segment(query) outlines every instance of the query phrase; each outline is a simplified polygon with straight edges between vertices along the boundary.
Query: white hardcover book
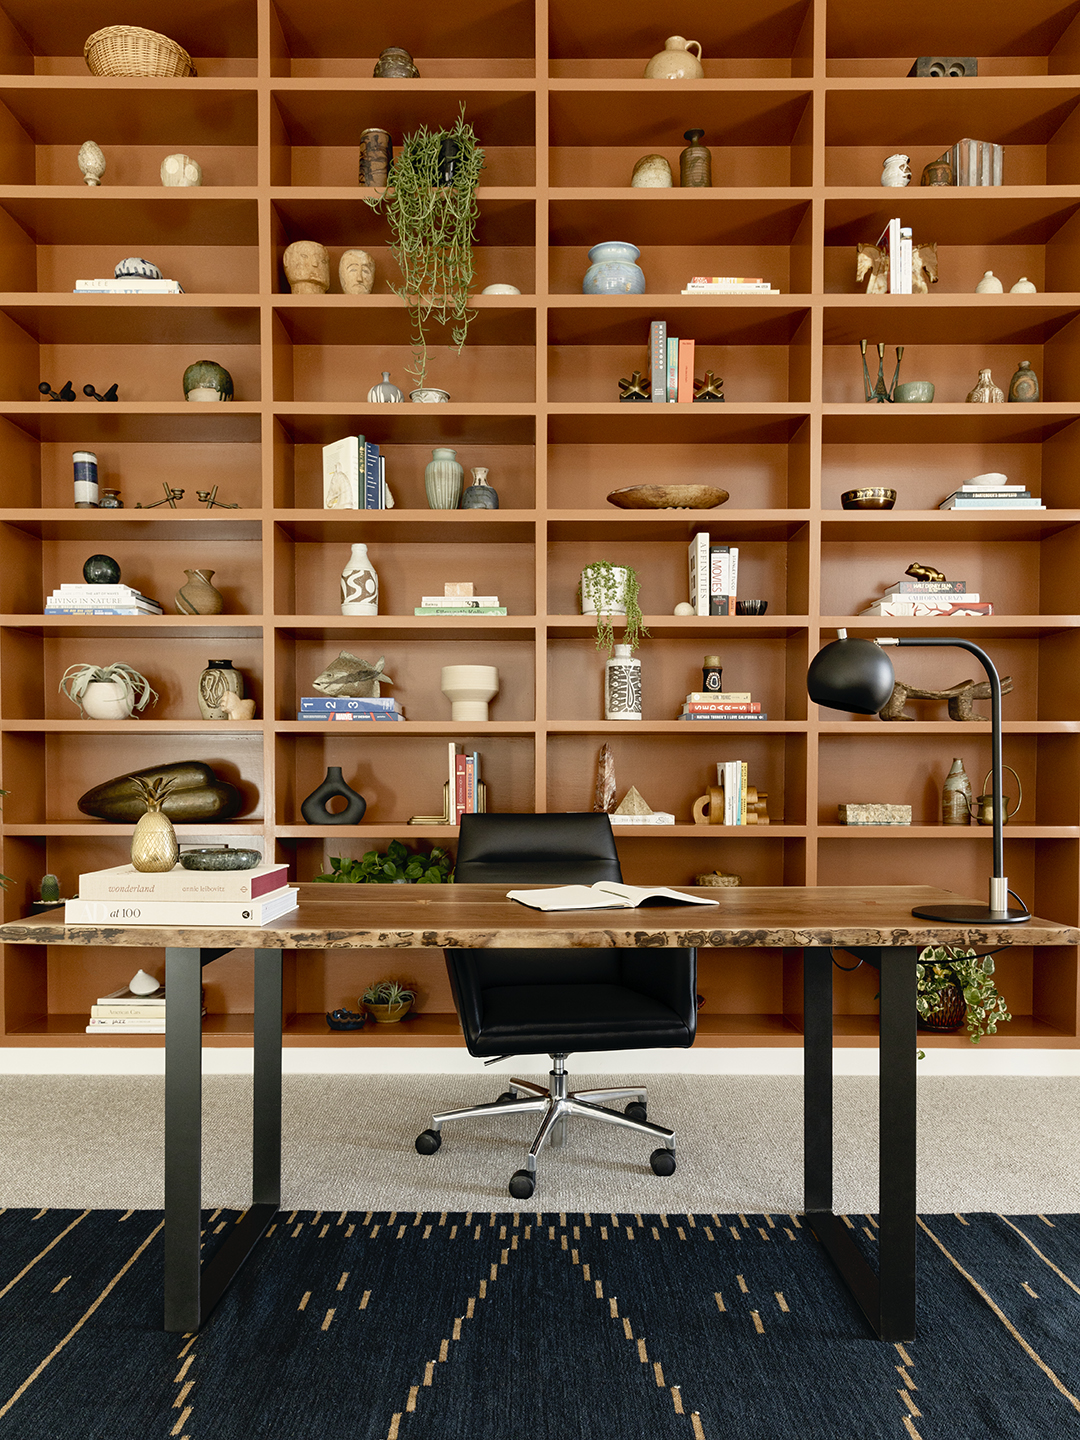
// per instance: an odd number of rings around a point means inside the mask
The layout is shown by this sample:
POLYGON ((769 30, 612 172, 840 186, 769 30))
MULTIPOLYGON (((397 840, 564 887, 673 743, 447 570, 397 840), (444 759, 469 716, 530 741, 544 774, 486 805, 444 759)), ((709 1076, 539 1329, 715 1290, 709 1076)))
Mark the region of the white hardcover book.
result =
POLYGON ((87 1027, 87 1034, 95 1030, 131 1030, 137 1033, 160 1033, 165 1031, 165 1018, 157 1020, 140 1017, 125 1018, 96 1016, 92 1014, 87 1027))
POLYGON ((150 1021, 163 1022, 165 1011, 164 1004, 151 1003, 144 1005, 133 1002, 119 1002, 111 1004, 96 1003, 91 1006, 91 1019, 125 1019, 129 1021, 149 1022, 150 1021))
POLYGON ((900 260, 897 293, 906 294, 912 294, 912 230, 907 227, 902 227, 900 231, 900 260))
POLYGON ((628 825, 666 825, 675 823, 675 817, 673 813, 667 812, 652 812, 644 815, 619 815, 612 813, 610 817, 613 826, 628 825))
POLYGON ((100 293, 107 294, 130 293, 172 294, 184 292, 180 283, 172 279, 155 279, 135 277, 120 277, 83 280, 76 280, 72 293, 100 293))
POLYGON ((323 473, 323 509, 362 509, 360 472, 361 456, 359 439, 355 436, 347 436, 342 439, 322 447, 323 473))
POLYGON ((287 887, 280 892, 254 901, 117 901, 76 899, 65 902, 64 925, 137 926, 259 926, 290 912, 297 904, 296 887, 287 887))
POLYGON ((689 603, 693 605, 698 616, 708 616, 710 608, 710 565, 709 548, 710 538, 708 532, 697 532, 690 543, 688 554, 689 562, 689 603))
POLYGON ((498 596, 422 596, 420 602, 421 607, 432 607, 444 609, 473 609, 486 607, 491 608, 500 607, 500 601, 498 596))
POLYGON ((79 875, 79 900, 104 901, 213 901, 244 902, 275 894, 288 884, 288 866, 284 864, 263 864, 244 871, 193 871, 178 865, 168 872, 156 873, 139 872, 131 863, 79 875))
POLYGON ((165 1025, 152 1024, 140 1025, 126 1025, 111 1028, 91 1021, 85 1028, 85 1033, 94 1036, 103 1036, 113 1034, 165 1034, 165 1025))
POLYGON ((102 1005, 125 1003, 164 1007, 165 1001, 165 991, 163 985, 159 985, 158 989, 150 994, 144 996, 136 995, 126 986, 99 998, 96 1003, 102 1005))

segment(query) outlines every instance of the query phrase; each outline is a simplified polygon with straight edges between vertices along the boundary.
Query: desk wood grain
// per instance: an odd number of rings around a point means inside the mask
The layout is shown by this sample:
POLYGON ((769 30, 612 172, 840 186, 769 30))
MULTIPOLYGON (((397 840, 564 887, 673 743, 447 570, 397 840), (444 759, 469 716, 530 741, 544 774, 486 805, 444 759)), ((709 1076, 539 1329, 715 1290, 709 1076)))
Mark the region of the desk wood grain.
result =
POLYGON ((651 907, 633 910, 538 912, 506 899, 505 886, 299 886, 299 907, 264 927, 243 927, 66 925, 49 913, 0 926, 0 942, 91 946, 321 949, 411 949, 575 947, 769 947, 970 944, 978 946, 1080 945, 1079 928, 1033 917, 1026 924, 961 926, 914 919, 911 907, 971 899, 938 888, 905 886, 740 887, 722 891, 683 887, 687 892, 720 900, 716 907, 651 907))

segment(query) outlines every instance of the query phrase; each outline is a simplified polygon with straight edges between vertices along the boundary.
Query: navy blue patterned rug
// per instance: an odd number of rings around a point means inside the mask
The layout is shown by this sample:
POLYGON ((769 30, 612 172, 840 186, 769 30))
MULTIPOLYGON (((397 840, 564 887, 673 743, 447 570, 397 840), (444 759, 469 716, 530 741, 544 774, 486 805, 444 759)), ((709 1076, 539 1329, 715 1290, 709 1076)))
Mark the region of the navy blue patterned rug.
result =
MULTIPOLYGON (((920 1222, 918 1336, 900 1345, 873 1340, 803 1218, 786 1215, 283 1213, 199 1336, 174 1336, 161 1331, 161 1216, 153 1212, 5 1211, 0 1216, 0 1440, 548 1440, 786 1440, 1013 1440, 1080 1436, 1080 1218, 1073 1216, 929 1216, 920 1222)), ((207 1214, 206 1253, 228 1233, 237 1212, 207 1214)), ((850 1216, 855 1235, 872 1251, 874 1218, 850 1216)))

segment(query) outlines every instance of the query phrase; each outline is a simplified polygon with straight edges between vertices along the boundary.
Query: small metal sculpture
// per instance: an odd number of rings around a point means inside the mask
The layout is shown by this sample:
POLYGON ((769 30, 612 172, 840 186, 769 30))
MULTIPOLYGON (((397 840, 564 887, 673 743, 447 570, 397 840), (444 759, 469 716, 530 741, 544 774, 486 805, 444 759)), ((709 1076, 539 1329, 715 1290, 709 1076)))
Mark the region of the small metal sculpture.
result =
POLYGON ((238 503, 231 503, 221 502, 216 499, 219 487, 216 483, 210 490, 196 490, 197 499, 206 505, 207 509, 218 508, 241 508, 238 503))
POLYGON ((908 73, 908 77, 953 78, 961 78, 978 76, 978 59, 973 57, 935 56, 919 56, 908 73))
POLYGON ((917 581, 925 581, 937 583, 944 583, 947 579, 944 573, 934 567, 922 565, 918 562, 914 562, 903 572, 917 581))
MULTIPOLYGON (((907 699, 926 699, 947 700, 950 720, 962 722, 973 721, 987 721, 990 717, 974 712, 973 705, 974 700, 985 700, 991 697, 990 680, 967 680, 947 689, 932 689, 916 687, 897 680, 891 696, 878 715, 884 721, 909 721, 917 718, 904 713, 907 699)), ((1012 676, 1001 676, 1001 691, 1003 695, 1011 692, 1013 688, 1012 676)))
POLYGON ((383 674, 385 657, 381 656, 374 664, 344 651, 323 672, 312 681, 313 687, 322 694, 334 696, 347 696, 359 698, 378 698, 380 694, 379 684, 393 684, 393 680, 383 674))
POLYGON ((83 388, 83 393, 89 398, 93 398, 100 402, 118 402, 118 382, 116 382, 103 394, 99 394, 96 390, 93 384, 86 384, 83 388))
POLYGON ((879 368, 876 382, 872 387, 866 357, 867 343, 865 339, 860 342, 864 379, 864 394, 866 403, 892 403, 893 393, 898 380, 900 365, 904 351, 903 345, 896 347, 896 365, 891 384, 886 388, 883 371, 885 346, 883 342, 878 342, 877 347, 879 368))
POLYGON ((166 498, 151 505, 144 505, 140 502, 136 502, 135 508, 157 508, 166 504, 173 508, 177 508, 176 501, 183 498, 185 492, 184 488, 176 488, 163 481, 162 486, 166 498))
POLYGON ((706 370, 704 380, 694 382, 694 402, 715 403, 724 402, 726 398, 722 392, 723 380, 717 379, 711 370, 706 370))
POLYGON ((649 385, 648 381, 644 380, 640 371, 634 371, 629 379, 620 378, 618 382, 620 402, 647 402, 651 400, 649 385))
POLYGON ((50 401, 64 401, 73 402, 77 398, 70 379, 64 385, 60 392, 53 391, 49 382, 41 381, 38 387, 40 393, 49 396, 50 401))

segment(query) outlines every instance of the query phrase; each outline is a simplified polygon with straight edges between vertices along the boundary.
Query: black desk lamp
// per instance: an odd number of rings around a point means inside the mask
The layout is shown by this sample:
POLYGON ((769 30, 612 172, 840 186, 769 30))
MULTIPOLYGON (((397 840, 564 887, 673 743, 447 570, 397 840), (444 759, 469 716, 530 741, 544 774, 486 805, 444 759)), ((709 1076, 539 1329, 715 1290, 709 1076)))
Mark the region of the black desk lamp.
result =
POLYGON ((1031 918, 1029 912, 1010 889, 1004 871, 1003 826, 1001 695, 1000 678, 988 654, 968 640, 951 637, 903 638, 885 637, 869 640, 848 637, 846 630, 839 630, 839 639, 825 646, 812 660, 807 676, 808 695, 817 704, 851 713, 877 714, 891 696, 895 681, 893 666, 882 646, 947 646, 963 648, 978 658, 987 673, 991 689, 993 870, 990 881, 988 905, 958 904, 916 908, 912 913, 919 918, 964 924, 994 923, 999 924, 1020 923, 1031 918), (1010 893, 1019 901, 1020 909, 1008 907, 1010 893))

